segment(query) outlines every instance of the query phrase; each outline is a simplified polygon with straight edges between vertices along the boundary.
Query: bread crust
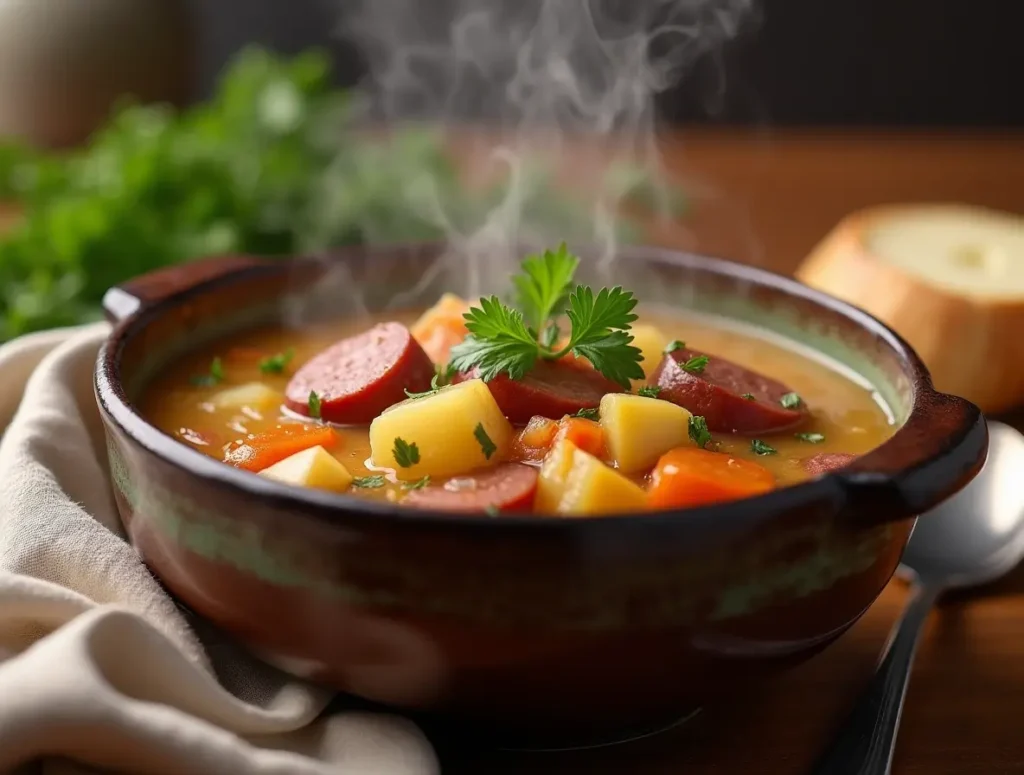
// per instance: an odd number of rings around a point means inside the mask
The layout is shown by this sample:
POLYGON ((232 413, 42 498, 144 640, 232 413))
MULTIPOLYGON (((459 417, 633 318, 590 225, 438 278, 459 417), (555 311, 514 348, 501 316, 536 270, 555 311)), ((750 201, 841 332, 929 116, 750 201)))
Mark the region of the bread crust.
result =
POLYGON ((1024 288, 1019 296, 987 297, 965 290, 961 292, 929 282, 927 276, 911 273, 872 254, 867 244, 867 235, 879 224, 912 214, 978 211, 958 205, 889 205, 862 210, 845 217, 811 252, 796 272, 797 280, 858 306, 886 323, 907 340, 926 364, 938 389, 970 400, 987 413, 997 413, 1024 404, 1024 288))

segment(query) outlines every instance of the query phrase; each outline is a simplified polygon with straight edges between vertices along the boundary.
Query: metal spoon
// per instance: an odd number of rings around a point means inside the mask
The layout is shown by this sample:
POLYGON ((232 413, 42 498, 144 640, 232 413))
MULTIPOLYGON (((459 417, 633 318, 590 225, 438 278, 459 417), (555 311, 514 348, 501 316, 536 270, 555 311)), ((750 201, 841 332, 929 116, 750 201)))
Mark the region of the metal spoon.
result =
POLYGON ((911 601, 891 635, 879 667, 836 739, 811 771, 816 775, 889 775, 901 713, 918 639, 923 625, 940 595, 950 589, 976 586, 991 582, 1012 570, 1024 554, 1024 440, 1024 435, 1003 423, 989 422, 990 445, 988 458, 981 472, 967 487, 918 521, 897 572, 911 582, 911 601))

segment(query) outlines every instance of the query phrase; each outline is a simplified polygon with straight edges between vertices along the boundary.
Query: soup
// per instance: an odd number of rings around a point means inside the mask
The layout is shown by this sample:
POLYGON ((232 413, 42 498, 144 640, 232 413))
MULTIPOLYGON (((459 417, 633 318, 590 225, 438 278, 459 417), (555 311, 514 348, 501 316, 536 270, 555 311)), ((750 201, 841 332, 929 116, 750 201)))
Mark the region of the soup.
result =
POLYGON ((840 468, 887 439, 894 429, 890 415, 870 387, 825 362, 729 323, 656 308, 634 313, 635 298, 620 289, 570 289, 562 249, 524 263, 518 309, 491 298, 471 304, 448 294, 429 310, 293 330, 281 327, 250 331, 218 341, 170 363, 142 394, 140 411, 157 427, 204 454, 272 480, 418 508, 471 513, 533 513, 568 517, 684 508, 751 497, 840 468))

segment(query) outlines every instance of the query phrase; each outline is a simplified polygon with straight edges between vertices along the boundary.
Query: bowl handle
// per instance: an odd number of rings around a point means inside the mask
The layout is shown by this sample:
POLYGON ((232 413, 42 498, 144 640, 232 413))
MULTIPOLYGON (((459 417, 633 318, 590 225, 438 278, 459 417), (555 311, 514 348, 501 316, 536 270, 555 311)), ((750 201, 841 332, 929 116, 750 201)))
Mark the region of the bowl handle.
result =
POLYGON ((244 269, 269 265, 271 260, 254 256, 229 255, 199 259, 163 268, 134 278, 109 289, 104 296, 102 304, 106 318, 113 323, 117 323, 152 305, 211 281, 244 269))
POLYGON ((988 449, 988 428, 979 407, 961 398, 939 393, 926 386, 921 392, 906 423, 882 446, 836 473, 846 489, 852 506, 861 520, 865 515, 872 520, 889 521, 923 514, 960 490, 972 480, 984 465, 988 449))

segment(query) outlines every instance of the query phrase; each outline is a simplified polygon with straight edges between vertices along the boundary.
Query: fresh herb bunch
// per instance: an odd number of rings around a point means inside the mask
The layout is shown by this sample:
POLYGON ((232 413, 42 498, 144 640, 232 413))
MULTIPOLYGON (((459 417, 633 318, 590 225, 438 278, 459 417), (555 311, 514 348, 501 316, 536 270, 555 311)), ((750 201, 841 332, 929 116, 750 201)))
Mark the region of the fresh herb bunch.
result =
POLYGON ((476 368, 485 382, 505 372, 511 379, 520 379, 533 368, 538 359, 557 360, 569 354, 587 359, 605 377, 629 390, 631 380, 643 378, 641 350, 632 345, 633 336, 627 331, 638 316, 632 312, 638 300, 620 287, 604 288, 595 294, 589 286, 571 285, 580 260, 563 243, 557 250, 526 258, 522 263, 522 273, 513 278, 517 308, 507 306, 496 296, 485 297, 464 315, 469 335, 451 350, 451 365, 462 372, 476 368), (572 325, 568 338, 559 346, 561 332, 557 320, 562 313, 572 325))
MULTIPOLYGON (((146 271, 208 255, 230 252, 280 256, 354 243, 443 238, 443 230, 408 199, 411 179, 429 180, 450 224, 459 229, 474 229, 506 194, 504 183, 483 191, 465 189, 438 133, 418 128, 401 128, 384 139, 359 132, 358 115, 348 92, 331 87, 329 57, 313 51, 288 60, 254 47, 242 52, 226 73, 213 100, 181 112, 159 105, 124 104, 86 146, 71 153, 47 154, 13 144, 0 145, 0 198, 14 203, 21 214, 14 229, 0 240, 0 340, 38 329, 78 323, 99 317, 99 303, 106 288, 146 271)), ((569 237, 588 228, 592 216, 579 202, 559 193, 547 173, 529 173, 523 217, 539 228, 558 229, 569 237)))

